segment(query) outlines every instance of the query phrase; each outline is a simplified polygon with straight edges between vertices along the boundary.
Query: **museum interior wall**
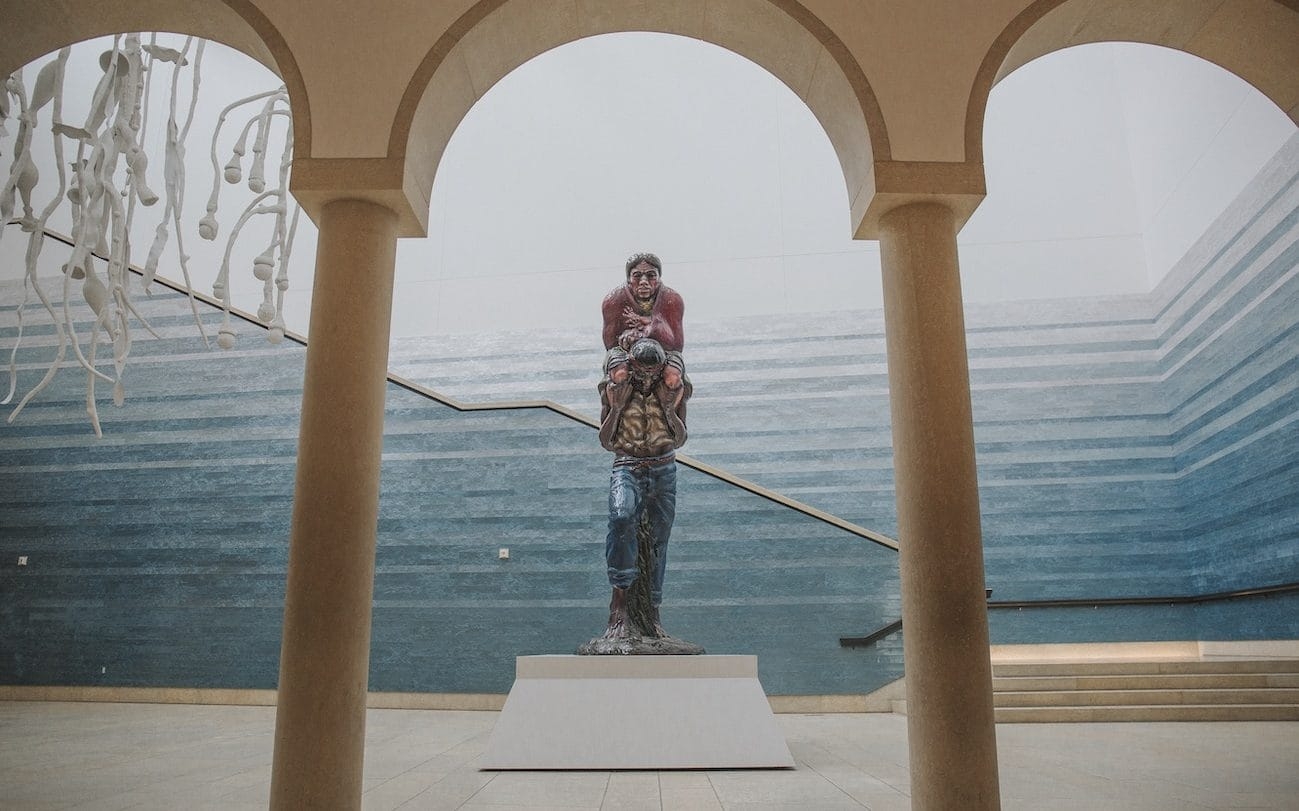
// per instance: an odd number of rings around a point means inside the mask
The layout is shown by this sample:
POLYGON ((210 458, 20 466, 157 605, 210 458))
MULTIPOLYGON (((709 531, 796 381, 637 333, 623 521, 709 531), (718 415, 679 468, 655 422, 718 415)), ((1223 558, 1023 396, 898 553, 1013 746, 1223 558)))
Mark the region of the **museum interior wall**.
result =
MULTIPOLYGON (((1299 138, 1293 138, 1150 294, 968 305, 967 316, 988 586, 995 600, 1194 595, 1294 581, 1299 570, 1299 366, 1293 350, 1299 325, 1299 138)), ((126 407, 102 410, 105 437, 96 440, 84 420, 84 378, 68 369, 0 435, 0 555, 28 563, 0 568, 0 684, 267 687, 275 686, 304 350, 247 339, 228 352, 204 349, 181 297, 157 293, 144 304, 161 340, 137 342, 126 407)), ((395 384, 388 396, 370 686, 375 691, 505 692, 516 655, 566 652, 598 630, 604 619, 602 556, 606 460, 590 427, 540 408, 461 412, 395 384)), ((718 653, 757 653, 764 687, 775 695, 867 692, 901 675, 901 642, 897 634, 868 649, 842 649, 838 637, 865 633, 899 616, 895 552, 693 470, 684 472, 665 611, 668 628, 718 653)), ((692 324, 691 456, 885 535, 895 533, 882 316, 877 311, 839 311, 692 324)), ((585 333, 557 331, 405 340, 394 345, 393 371, 464 401, 546 398, 591 414, 600 349, 585 333)), ((993 642, 1295 638, 1295 600, 1272 597, 1170 606, 992 610, 993 642)), ((50 327, 28 322, 19 361, 21 374, 38 375, 56 343, 50 327)), ((15 329, 15 295, 5 294, 0 327, 8 345, 15 329)))

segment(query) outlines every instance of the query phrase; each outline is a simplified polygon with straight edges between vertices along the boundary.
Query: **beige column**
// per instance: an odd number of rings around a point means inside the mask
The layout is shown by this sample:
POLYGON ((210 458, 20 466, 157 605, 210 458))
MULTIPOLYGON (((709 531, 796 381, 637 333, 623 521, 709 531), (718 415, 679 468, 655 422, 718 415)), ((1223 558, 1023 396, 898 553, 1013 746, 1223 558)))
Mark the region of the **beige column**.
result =
POLYGON ((321 213, 304 386, 280 668, 270 807, 274 809, 360 808, 381 454, 397 220, 393 211, 365 200, 338 200, 324 204, 321 213))
POLYGON ((882 215, 880 222, 890 394, 896 481, 912 803, 916 810, 946 809, 971 811, 1000 808, 982 549, 967 359, 957 254, 955 214, 942 203, 905 204, 882 215))

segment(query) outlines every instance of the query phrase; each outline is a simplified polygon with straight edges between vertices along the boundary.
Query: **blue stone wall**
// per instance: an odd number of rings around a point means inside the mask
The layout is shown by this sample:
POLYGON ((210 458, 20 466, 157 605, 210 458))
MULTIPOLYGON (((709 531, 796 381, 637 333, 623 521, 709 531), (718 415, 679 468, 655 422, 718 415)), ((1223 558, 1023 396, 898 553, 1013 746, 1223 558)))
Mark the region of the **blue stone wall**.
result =
MULTIPOLYGON (((85 372, 69 367, 0 434, 0 648, 0 682, 9 684, 138 685, 217 687, 267 687, 275 683, 301 385, 302 352, 278 351, 244 337, 245 347, 228 353, 204 349, 182 299, 167 294, 146 303, 144 309, 163 341, 140 340, 134 347, 126 408, 113 408, 105 386, 99 386, 104 438, 94 437, 84 411, 85 372), (14 566, 19 555, 28 557, 27 567, 14 566)), ((29 310, 19 365, 19 397, 37 381, 55 352, 53 331, 29 310)), ((5 329, 6 345, 12 346, 12 329, 5 329)))
POLYGON ((1170 437, 1179 477, 1190 557, 1196 562, 1193 578, 1197 591, 1214 592, 1268 583, 1299 580, 1299 151, 1295 140, 1245 194, 1237 226, 1220 241, 1200 243, 1177 279, 1156 291, 1157 323, 1166 344, 1161 366, 1165 398, 1170 404, 1170 437))
MULTIPOLYGON (((975 309, 971 359, 988 577, 994 600, 1210 594, 1299 581, 1299 137, 1293 138, 1148 297, 1052 304, 1015 318, 1006 307, 975 309), (983 367, 979 348, 990 340, 1010 347, 1019 342, 1029 390, 1015 392, 1013 371, 983 367), (1050 324, 1043 334, 1023 330, 1030 323, 1050 324), (1033 339, 1033 350, 1010 336, 1015 332, 1033 339)), ((1293 595, 1190 605, 992 611, 992 636, 998 643, 1196 638, 1209 640, 1299 638, 1299 616, 1293 595)))
MULTIPOLYGON (((155 295, 143 307, 164 340, 139 343, 130 371, 127 408, 103 405, 104 438, 95 439, 83 414, 84 374, 68 368, 0 437, 0 560, 1 683, 270 688, 276 680, 304 350, 296 345, 269 346, 250 328, 234 352, 204 350, 179 295, 155 295)), ((568 652, 603 629, 609 598, 603 563, 609 457, 589 427, 543 409, 461 413, 393 384, 388 397, 376 563, 371 689, 380 691, 506 692, 517 655, 568 652)), ((900 639, 866 652, 842 649, 837 637, 860 634, 899 615, 896 553, 693 470, 683 469, 664 613, 666 627, 716 653, 757 653, 766 689, 785 694, 862 693, 901 675, 900 639)), ((22 386, 34 384, 54 350, 51 329, 34 327, 30 311, 19 361, 22 386)))
MULTIPOLYGON (((1297 277, 1299 142, 1296 136, 1270 163, 1150 295, 966 305, 967 329, 987 577, 995 601, 1197 595, 1299 580, 1299 284, 1297 277)), ((884 324, 879 311, 848 311, 691 323, 687 360, 697 391, 691 405, 691 454, 798 500, 890 535, 896 532, 884 324)), ((396 343, 393 358, 398 372, 469 401, 546 397, 594 416, 593 337, 582 331, 556 331, 544 337, 555 353, 503 370, 499 359, 524 335, 452 336, 396 343)), ((1214 611, 1179 611, 1156 623, 1148 606, 1089 625, 1084 611, 1066 623, 1058 610, 1033 615, 1041 625, 1028 635, 995 610, 991 627, 998 642, 1099 640, 1145 634, 1152 638, 1243 638, 1252 626, 1249 603, 1233 601, 1214 611)), ((689 295, 689 278, 679 278, 669 261, 664 279, 689 295)), ((1283 636, 1299 635, 1298 620, 1272 629, 1283 636)))
POLYGON ((1021 305, 1012 313, 986 307, 968 308, 970 364, 987 583, 997 600, 1027 600, 1189 594, 1190 572, 1181 531, 1181 507, 1164 410, 1156 395, 1158 347, 1141 299, 1091 299, 1021 305))
MULTIPOLYGON (((516 655, 570 652, 603 628, 609 591, 603 572, 609 455, 598 446, 593 429, 541 409, 460 413, 395 387, 390 393, 376 572, 374 690, 508 691, 516 655), (508 562, 496 559, 499 547, 511 549, 508 562)), ((898 648, 863 655, 839 648, 837 639, 898 614, 895 553, 693 470, 682 469, 679 478, 678 514, 670 549, 663 620, 670 630, 717 653, 758 653, 764 685, 774 693, 862 692, 886 682, 901 672, 898 648)))

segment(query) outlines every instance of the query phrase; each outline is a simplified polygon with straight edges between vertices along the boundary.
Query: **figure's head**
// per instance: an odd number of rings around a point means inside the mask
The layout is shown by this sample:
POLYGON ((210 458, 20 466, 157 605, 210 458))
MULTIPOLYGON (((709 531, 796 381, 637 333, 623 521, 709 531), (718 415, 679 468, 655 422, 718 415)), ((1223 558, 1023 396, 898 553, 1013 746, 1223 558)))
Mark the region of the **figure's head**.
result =
POLYGON ((658 292, 662 270, 662 264, 658 257, 651 253, 637 253, 629 258, 626 263, 627 283, 633 294, 638 300, 648 300, 653 298, 658 292))
POLYGON ((629 354, 634 366, 647 370, 661 367, 666 361, 666 353, 659 341, 648 338, 642 338, 634 343, 631 348, 629 354))

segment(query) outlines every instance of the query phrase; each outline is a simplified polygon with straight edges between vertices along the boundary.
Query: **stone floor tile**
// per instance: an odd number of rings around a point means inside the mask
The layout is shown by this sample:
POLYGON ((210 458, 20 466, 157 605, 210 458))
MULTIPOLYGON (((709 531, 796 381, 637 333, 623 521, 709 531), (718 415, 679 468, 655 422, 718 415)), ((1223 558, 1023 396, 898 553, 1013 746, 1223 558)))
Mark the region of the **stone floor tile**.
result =
POLYGON ((790 771, 713 772, 708 775, 720 802, 726 809, 754 806, 791 806, 801 803, 803 808, 855 808, 861 806, 835 785, 810 769, 790 771))
POLYGON ((876 811, 908 811, 910 804, 909 794, 866 774, 841 772, 836 774, 823 774, 823 776, 856 802, 876 811))
POLYGON ((661 803, 662 811, 723 811, 723 808, 713 789, 709 786, 704 788, 663 788, 661 795, 661 803))
POLYGON ((656 796, 651 799, 643 798, 639 799, 633 798, 606 798, 600 807, 601 811, 661 811, 662 805, 660 798, 656 796))
POLYGON ((724 803, 723 808, 727 811, 808 811, 812 809, 819 811, 859 811, 866 807, 846 797, 838 799, 820 798, 811 801, 801 800, 790 800, 774 802, 756 802, 724 803))
POLYGON ((438 781, 425 790, 398 807, 403 811, 450 811, 461 808, 496 777, 495 773, 472 771, 463 771, 453 773, 438 781))
POLYGON ((1175 803, 1171 804, 1157 800, 1139 800, 1132 803, 1116 805, 1114 798, 1096 797, 1073 797, 1052 800, 1046 806, 1039 800, 1003 799, 1002 811, 1079 811, 1205 811, 1203 806, 1189 806, 1175 803))
POLYGON ((511 771, 501 773, 473 797, 474 805, 528 805, 599 809, 602 803, 610 777, 609 772, 519 772, 511 771))
POLYGON ((255 785, 270 785, 271 777, 271 766, 269 762, 255 764, 248 768, 223 774, 212 775, 213 779, 207 780, 209 791, 215 791, 219 790, 232 791, 255 785))
POLYGON ((609 776, 601 807, 613 811, 624 809, 628 811, 660 811, 660 791, 659 778, 657 772, 613 772, 609 776))
MULTIPOLYGON (((587 806, 561 805, 512 804, 485 803, 475 799, 459 807, 464 811, 570 811, 587 809, 587 806)), ((598 806, 590 808, 598 809, 598 806)))
POLYGON ((1298 793, 1292 791, 1282 792, 1259 791, 1228 795, 1219 798, 1220 804, 1213 807, 1240 809, 1262 809, 1266 811, 1292 811, 1299 806, 1297 802, 1298 793))
POLYGON ((707 771, 696 771, 674 770, 659 773, 660 791, 693 790, 701 790, 713 791, 707 771))
POLYGON ((393 811, 429 789, 438 782, 439 778, 432 773, 409 771, 396 777, 384 780, 374 780, 374 785, 370 786, 370 780, 366 781, 367 786, 362 796, 362 811, 393 811))
POLYGON ((212 807, 226 809, 230 811, 253 811, 257 809, 265 809, 268 805, 270 797, 270 784, 250 786, 229 792, 221 796, 214 803, 212 807))

